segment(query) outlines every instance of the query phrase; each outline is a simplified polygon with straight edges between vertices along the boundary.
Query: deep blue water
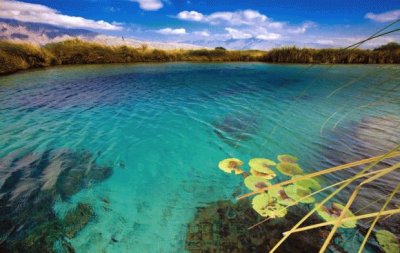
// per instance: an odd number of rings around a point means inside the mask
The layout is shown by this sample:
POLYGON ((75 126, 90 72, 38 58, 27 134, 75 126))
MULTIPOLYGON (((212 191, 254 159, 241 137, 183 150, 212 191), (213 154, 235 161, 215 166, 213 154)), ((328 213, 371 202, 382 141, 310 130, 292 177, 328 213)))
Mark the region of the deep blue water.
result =
MULTIPOLYGON (((225 174, 217 168, 218 161, 228 157, 236 157, 246 161, 253 157, 264 157, 275 159, 278 154, 289 153, 300 158, 300 163, 306 171, 314 171, 345 161, 382 153, 398 144, 400 117, 400 66, 332 66, 275 65, 252 63, 204 64, 174 63, 169 64, 80 66, 53 68, 0 77, 0 190, 0 197, 9 196, 7 201, 26 203, 33 191, 43 190, 43 185, 58 175, 36 173, 13 181, 13 186, 5 186, 6 179, 20 167, 10 162, 15 156, 26 162, 28 171, 31 160, 41 159, 46 151, 69 150, 90 152, 98 165, 113 167, 113 174, 104 181, 86 185, 66 199, 57 198, 52 208, 61 216, 79 202, 89 203, 95 208, 96 219, 88 224, 71 242, 78 252, 183 252, 186 225, 193 217, 197 207, 222 199, 234 199, 234 194, 247 192, 240 178, 225 174), (112 237, 119 243, 110 243, 112 237)), ((389 178, 376 186, 378 193, 388 185, 394 185, 397 179, 389 178)), ((369 202, 367 193, 361 204, 369 202)), ((326 178, 333 181, 342 176, 326 178)))

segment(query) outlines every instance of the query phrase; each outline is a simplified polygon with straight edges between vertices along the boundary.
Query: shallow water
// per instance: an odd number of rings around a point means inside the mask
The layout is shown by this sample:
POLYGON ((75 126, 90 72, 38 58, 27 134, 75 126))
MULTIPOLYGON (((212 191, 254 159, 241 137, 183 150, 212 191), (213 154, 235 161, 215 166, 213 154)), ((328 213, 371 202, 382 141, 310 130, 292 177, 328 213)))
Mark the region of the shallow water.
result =
MULTIPOLYGON (((78 252, 184 252, 186 225, 193 217, 197 207, 222 199, 233 199, 238 194, 248 192, 242 185, 240 178, 225 174, 217 168, 218 161, 227 157, 237 157, 246 161, 253 157, 275 158, 278 154, 289 153, 301 158, 300 163, 306 171, 318 170, 341 162, 383 153, 399 143, 400 105, 400 66, 333 66, 272 65, 254 63, 204 64, 174 63, 167 64, 82 66, 62 67, 22 73, 0 78, 0 157, 3 161, 11 154, 24 157, 28 154, 40 154, 46 151, 63 149, 88 151, 95 156, 98 165, 113 167, 113 174, 107 180, 94 184, 89 184, 67 199, 58 199, 53 207, 60 217, 80 201, 92 205, 97 216, 70 242, 78 252), (377 136, 384 140, 376 143, 377 136)), ((394 186, 399 176, 384 179, 375 189, 378 193, 394 186)), ((337 180, 341 175, 326 178, 326 182, 337 180)), ((4 185, 4 173, 1 173, 0 188, 4 185)), ((364 202, 368 202, 368 194, 364 194, 364 202)), ((28 186, 23 190, 30 192, 28 186)))

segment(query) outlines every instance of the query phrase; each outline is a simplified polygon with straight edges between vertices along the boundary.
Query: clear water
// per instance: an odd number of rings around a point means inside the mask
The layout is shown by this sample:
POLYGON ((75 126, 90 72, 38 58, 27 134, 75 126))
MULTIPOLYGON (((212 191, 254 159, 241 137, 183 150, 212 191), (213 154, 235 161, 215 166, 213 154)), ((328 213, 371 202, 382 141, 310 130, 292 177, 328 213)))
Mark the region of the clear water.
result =
MULTIPOLYGON (((335 153, 343 143, 335 137, 335 131, 346 130, 368 117, 400 118, 400 66, 333 66, 271 65, 254 63, 204 64, 175 63, 171 64, 80 66, 54 68, 17 74, 0 78, 0 158, 15 152, 42 152, 48 149, 84 149, 98 155, 97 163, 114 166, 113 175, 105 181, 82 190, 67 201, 57 201, 53 207, 60 215, 80 202, 88 203, 95 207, 96 219, 85 227, 71 243, 78 252, 183 252, 187 224, 193 217, 197 207, 222 199, 234 199, 235 194, 246 192, 240 178, 225 174, 217 168, 218 161, 227 157, 237 157, 245 161, 253 157, 275 158, 278 154, 289 153, 301 158, 301 165, 308 171, 318 170, 336 162, 326 160, 326 152, 335 153), (119 243, 112 243, 111 238, 117 239, 119 243)), ((392 127, 391 140, 399 136, 398 128, 392 127)))

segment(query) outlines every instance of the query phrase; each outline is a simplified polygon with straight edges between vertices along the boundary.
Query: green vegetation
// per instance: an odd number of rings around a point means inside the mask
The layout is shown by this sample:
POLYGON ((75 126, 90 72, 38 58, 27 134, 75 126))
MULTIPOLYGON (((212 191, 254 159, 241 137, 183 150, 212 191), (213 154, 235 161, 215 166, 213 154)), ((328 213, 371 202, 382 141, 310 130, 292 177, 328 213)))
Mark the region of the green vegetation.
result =
POLYGON ((336 49, 301 49, 293 47, 285 48, 273 49, 269 51, 249 50, 227 50, 221 46, 214 49, 184 50, 165 50, 151 49, 144 45, 138 48, 123 46, 108 46, 74 39, 55 43, 51 43, 41 47, 23 43, 17 43, 5 41, 0 41, 0 74, 12 73, 21 70, 32 68, 69 64, 90 64, 113 63, 156 62, 188 61, 195 62, 221 62, 244 61, 255 61, 273 63, 305 63, 309 64, 350 63, 365 63, 387 64, 400 63, 400 45, 396 43, 391 43, 372 50, 352 49, 348 50, 336 49))
MULTIPOLYGON (((395 188, 390 195, 384 196, 385 202, 378 212, 372 212, 359 215, 360 209, 353 213, 350 208, 364 185, 368 184, 400 168, 400 162, 385 168, 377 170, 369 170, 383 160, 400 156, 400 145, 383 155, 369 158, 310 173, 304 173, 297 162, 297 158, 290 155, 279 155, 278 160, 282 161, 278 164, 271 160, 260 158, 249 160, 250 174, 241 169, 242 173, 234 173, 243 175, 245 186, 252 191, 237 198, 238 200, 253 196, 252 203, 253 210, 265 219, 249 228, 253 228, 272 219, 285 217, 288 213, 287 209, 300 203, 309 204, 315 203, 313 208, 289 230, 283 233, 283 237, 268 251, 272 253, 292 234, 327 226, 332 226, 319 252, 325 252, 338 228, 357 228, 358 220, 373 218, 359 248, 358 253, 362 252, 379 219, 400 213, 400 208, 387 209, 388 205, 400 190, 400 183, 395 188), (324 175, 356 167, 361 165, 366 165, 362 170, 349 178, 323 188, 315 178, 324 175), (254 166, 259 166, 259 162, 270 171, 274 165, 278 171, 292 179, 274 184, 265 178, 254 174, 254 166), (356 187, 352 191, 345 205, 333 201, 334 196, 352 183, 356 183, 356 187), (316 212, 324 222, 300 227, 310 217, 316 212), (313 196, 334 187, 338 188, 327 196, 313 196), (282 164, 289 168, 282 168, 282 164), (356 181, 361 178, 361 182, 356 181)), ((384 251, 388 253, 399 252, 399 242, 396 236, 389 231, 380 230, 374 235, 384 251)), ((228 158, 221 161, 218 166, 223 171, 230 174, 232 170, 238 169, 244 163, 236 158, 228 158)))

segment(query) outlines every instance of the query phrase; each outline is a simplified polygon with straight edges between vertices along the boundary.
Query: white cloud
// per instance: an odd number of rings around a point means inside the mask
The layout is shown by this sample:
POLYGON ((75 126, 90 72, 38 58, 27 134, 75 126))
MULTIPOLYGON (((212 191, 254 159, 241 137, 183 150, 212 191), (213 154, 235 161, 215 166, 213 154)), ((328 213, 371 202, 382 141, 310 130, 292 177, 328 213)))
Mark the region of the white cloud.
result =
POLYGON ((195 21, 203 21, 204 19, 204 15, 198 12, 194 11, 183 11, 179 13, 178 13, 177 17, 180 19, 184 20, 195 21))
POLYGON ((183 20, 202 23, 210 24, 214 26, 223 28, 226 32, 222 37, 221 34, 208 36, 210 37, 227 40, 229 39, 242 40, 254 38, 260 40, 276 40, 296 34, 297 35, 302 34, 311 28, 316 26, 316 24, 312 22, 305 22, 297 26, 290 25, 286 22, 282 22, 274 21, 258 11, 249 9, 247 10, 239 10, 231 12, 226 11, 224 12, 216 12, 206 15, 196 11, 183 11, 177 14, 176 18, 183 20))
POLYGON ((163 6, 163 2, 162 4, 161 0, 131 0, 132 2, 136 2, 138 3, 140 8, 147 11, 155 11, 161 9, 163 6))
POLYGON ((289 28, 288 27, 287 32, 295 34, 300 34, 304 33, 310 28, 316 27, 316 23, 312 22, 306 22, 301 25, 297 27, 289 28))
POLYGON ((394 10, 378 14, 371 13, 367 13, 365 16, 365 18, 378 22, 387 22, 394 21, 400 18, 400 9, 396 9, 398 10, 394 10))
POLYGON ((120 30, 123 28, 117 24, 113 24, 102 20, 97 21, 88 19, 81 17, 64 15, 60 13, 56 10, 43 5, 38 4, 34 4, 17 1, 4 0, 0 0, 1 4, 0 11, 0 18, 4 18, 13 19, 26 22, 43 23, 70 28, 86 28, 106 30, 120 30))
POLYGON ((209 32, 210 31, 204 30, 202 31, 197 31, 193 32, 193 34, 204 37, 209 37, 211 36, 209 32))
MULTIPOLYGON (((254 10, 240 10, 233 12, 214 12, 209 15, 205 15, 196 11, 183 11, 178 13, 177 18, 183 20, 194 21, 208 23, 215 25, 220 24, 228 24, 234 26, 246 25, 250 25, 269 20, 266 16, 254 10)), ((277 22, 274 22, 270 21, 274 25, 281 25, 277 22)))
POLYGON ((232 39, 249 39, 253 37, 253 35, 241 31, 233 28, 227 27, 229 28, 225 28, 225 29, 228 33, 232 39))
POLYGON ((165 35, 182 35, 186 34, 186 30, 183 28, 174 29, 170 28, 166 28, 162 29, 156 31, 159 33, 165 35))
POLYGON ((257 39, 262 40, 276 40, 282 37, 280 36, 282 35, 275 33, 267 33, 263 34, 260 34, 256 36, 257 39))

